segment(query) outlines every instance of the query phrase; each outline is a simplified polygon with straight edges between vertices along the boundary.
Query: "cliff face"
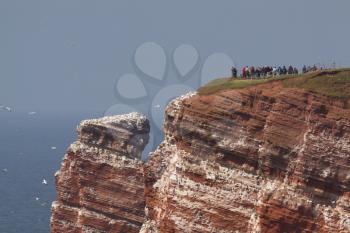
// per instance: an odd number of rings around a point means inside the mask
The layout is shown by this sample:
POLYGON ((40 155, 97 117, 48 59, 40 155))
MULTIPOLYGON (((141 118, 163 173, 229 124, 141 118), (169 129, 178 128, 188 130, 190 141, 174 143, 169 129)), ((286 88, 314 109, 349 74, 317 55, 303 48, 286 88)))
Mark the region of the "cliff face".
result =
POLYGON ((302 90, 282 88, 281 83, 276 82, 241 90, 230 90, 206 96, 195 95, 180 98, 172 102, 167 109, 164 127, 166 139, 152 155, 145 169, 147 221, 143 225, 142 232, 305 232, 350 232, 350 110, 346 107, 349 103, 320 96, 302 90))
POLYGON ((69 147, 62 163, 60 171, 56 173, 56 180, 57 200, 52 204, 51 232, 63 233, 70 232, 138 232, 144 220, 144 209, 145 205, 144 196, 143 162, 139 158, 144 147, 148 141, 149 125, 148 120, 138 114, 129 114, 124 116, 107 117, 96 120, 83 121, 78 128, 78 140, 69 147))
POLYGON ((147 141, 149 127, 146 120, 136 114, 83 122, 79 128, 79 139, 69 149, 64 159, 61 170, 56 176, 58 198, 52 208, 52 232, 140 232, 144 233, 163 232, 216 232, 220 233, 237 232, 350 232, 350 108, 350 102, 318 95, 299 89, 283 88, 280 81, 239 90, 228 90, 209 95, 190 94, 172 101, 166 109, 164 127, 165 139, 151 155, 145 166, 137 157, 147 141))

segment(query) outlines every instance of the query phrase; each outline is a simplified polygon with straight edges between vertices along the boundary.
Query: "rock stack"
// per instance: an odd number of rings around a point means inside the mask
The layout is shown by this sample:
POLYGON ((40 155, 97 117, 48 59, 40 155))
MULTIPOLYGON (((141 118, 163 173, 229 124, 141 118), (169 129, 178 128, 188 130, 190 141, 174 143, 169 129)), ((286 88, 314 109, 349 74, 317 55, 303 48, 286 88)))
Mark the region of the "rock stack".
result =
POLYGON ((143 168, 143 163, 140 159, 141 153, 148 141, 149 123, 145 117, 136 113, 126 115, 100 118, 100 119, 83 121, 78 128, 78 140, 69 147, 62 163, 61 169, 55 174, 56 180, 57 199, 52 205, 51 232, 59 233, 74 232, 138 232, 144 220, 144 210, 145 206, 143 168))

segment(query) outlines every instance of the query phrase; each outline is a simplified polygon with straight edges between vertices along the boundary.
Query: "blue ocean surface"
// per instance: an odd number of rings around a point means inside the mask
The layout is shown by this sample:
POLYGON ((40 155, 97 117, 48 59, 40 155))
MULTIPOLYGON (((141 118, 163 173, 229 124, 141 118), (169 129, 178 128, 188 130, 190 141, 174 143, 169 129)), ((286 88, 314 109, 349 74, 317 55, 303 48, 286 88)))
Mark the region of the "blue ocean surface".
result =
POLYGON ((65 152, 70 143, 75 141, 76 134, 75 129, 79 122, 83 119, 98 117, 98 115, 88 114, 64 115, 48 114, 43 116, 40 112, 34 115, 30 115, 27 113, 6 112, 2 111, 0 114, 0 233, 46 233, 50 231, 50 210, 52 201, 55 199, 55 191, 54 174, 59 168, 65 152), (48 184, 42 184, 43 179, 46 179, 48 184))

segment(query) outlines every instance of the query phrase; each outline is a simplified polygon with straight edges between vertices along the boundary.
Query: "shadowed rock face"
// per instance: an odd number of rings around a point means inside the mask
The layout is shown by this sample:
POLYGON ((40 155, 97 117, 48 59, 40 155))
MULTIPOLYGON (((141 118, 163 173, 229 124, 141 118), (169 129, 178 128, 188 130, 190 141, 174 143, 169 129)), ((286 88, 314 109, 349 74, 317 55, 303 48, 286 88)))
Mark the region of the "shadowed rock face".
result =
POLYGON ((164 141, 150 157, 145 169, 147 220, 144 224, 141 232, 300 232, 350 232, 350 116, 349 101, 331 99, 301 90, 283 88, 280 83, 277 82, 240 90, 229 90, 208 96, 190 95, 177 99, 168 106, 164 126, 166 137, 164 141))
POLYGON ((149 122, 145 117, 135 113, 111 117, 105 117, 100 119, 83 121, 78 128, 78 140, 69 147, 62 163, 61 169, 56 174, 56 181, 57 199, 52 206, 51 232, 138 232, 144 220, 144 193, 143 162, 139 159, 142 151, 148 142, 149 122))

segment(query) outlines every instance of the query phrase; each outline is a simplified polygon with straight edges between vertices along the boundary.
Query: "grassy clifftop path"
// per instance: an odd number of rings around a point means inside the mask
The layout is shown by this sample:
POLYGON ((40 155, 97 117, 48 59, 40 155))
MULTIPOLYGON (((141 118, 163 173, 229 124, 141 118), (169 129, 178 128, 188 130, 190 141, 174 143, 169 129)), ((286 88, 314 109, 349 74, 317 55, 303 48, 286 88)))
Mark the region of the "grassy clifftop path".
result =
POLYGON ((345 69, 337 69, 321 70, 304 74, 296 75, 286 75, 282 76, 258 79, 249 79, 227 78, 221 78, 214 80, 210 82, 197 90, 200 95, 206 95, 213 94, 222 90, 247 88, 250 87, 271 82, 282 82, 284 88, 298 88, 303 89, 323 95, 331 97, 340 98, 350 98, 350 67, 345 69))

